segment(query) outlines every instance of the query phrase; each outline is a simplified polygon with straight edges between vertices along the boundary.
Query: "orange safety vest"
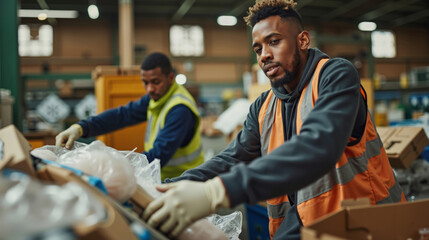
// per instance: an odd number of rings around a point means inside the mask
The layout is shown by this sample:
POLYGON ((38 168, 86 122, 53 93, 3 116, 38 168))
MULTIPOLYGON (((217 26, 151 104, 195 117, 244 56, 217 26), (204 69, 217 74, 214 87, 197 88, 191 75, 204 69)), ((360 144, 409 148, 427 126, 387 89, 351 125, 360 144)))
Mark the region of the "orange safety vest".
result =
MULTIPOLYGON (((360 141, 347 147, 333 169, 311 184, 297 191, 297 210, 304 227, 317 219, 340 208, 341 201, 345 199, 354 199, 364 197, 370 199, 371 204, 405 201, 403 192, 396 180, 385 151, 375 129, 368 111, 365 130, 360 141)), ((283 121, 281 113, 281 100, 275 97, 271 89, 261 108, 258 119, 261 137, 261 149, 262 155, 266 155, 284 143, 283 121)), ((318 64, 311 80, 304 89, 298 102, 296 122, 296 133, 299 134, 303 123, 307 116, 311 112, 318 97, 318 86, 320 70, 329 59, 321 59, 318 64)), ((267 200, 267 208, 269 219, 269 230, 271 239, 282 222, 287 212, 291 208, 287 195, 267 200)), ((366 103, 366 94, 361 87, 361 91, 366 103)), ((351 136, 349 142, 356 141, 351 136)))

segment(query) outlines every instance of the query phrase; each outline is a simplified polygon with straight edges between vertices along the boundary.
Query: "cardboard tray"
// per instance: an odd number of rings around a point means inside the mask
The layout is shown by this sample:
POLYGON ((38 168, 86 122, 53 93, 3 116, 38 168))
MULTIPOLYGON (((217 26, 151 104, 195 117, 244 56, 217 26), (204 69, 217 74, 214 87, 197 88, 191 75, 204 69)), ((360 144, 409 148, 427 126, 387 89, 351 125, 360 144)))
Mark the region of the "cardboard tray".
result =
POLYGON ((397 203, 367 206, 358 206, 346 207, 338 211, 328 215, 318 220, 306 227, 301 228, 301 240, 331 240, 348 239, 352 240, 369 239, 373 240, 396 239, 420 239, 419 229, 429 227, 429 199, 412 202, 402 203, 397 203))

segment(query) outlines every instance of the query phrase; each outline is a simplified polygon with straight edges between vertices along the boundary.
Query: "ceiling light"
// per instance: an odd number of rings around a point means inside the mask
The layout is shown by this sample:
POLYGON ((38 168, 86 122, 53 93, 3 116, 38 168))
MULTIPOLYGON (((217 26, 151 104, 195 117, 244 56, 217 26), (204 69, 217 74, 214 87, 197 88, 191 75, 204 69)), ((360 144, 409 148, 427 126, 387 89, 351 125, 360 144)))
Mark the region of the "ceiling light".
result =
POLYGON ((185 75, 183 74, 179 74, 175 77, 175 81, 180 85, 182 85, 186 83, 187 79, 185 75))
POLYGON ((222 15, 217 18, 217 23, 222 26, 232 26, 236 25, 237 22, 237 18, 234 16, 226 15, 222 15))
POLYGON ((89 5, 87 10, 88 12, 89 17, 92 19, 97 19, 99 16, 99 11, 97 5, 93 4, 92 4, 90 5, 89 5))
POLYGON ((47 14, 43 12, 44 13, 41 13, 37 16, 38 20, 42 21, 47 19, 47 14))
POLYGON ((18 12, 18 16, 22 18, 39 18, 39 15, 43 16, 43 14, 46 15, 46 18, 77 18, 78 16, 78 11, 72 10, 46 10, 38 9, 40 10, 34 9, 19 9, 18 12))
POLYGON ((374 31, 377 27, 376 23, 372 22, 368 22, 364 21, 365 22, 360 22, 358 25, 358 29, 362 31, 374 31))

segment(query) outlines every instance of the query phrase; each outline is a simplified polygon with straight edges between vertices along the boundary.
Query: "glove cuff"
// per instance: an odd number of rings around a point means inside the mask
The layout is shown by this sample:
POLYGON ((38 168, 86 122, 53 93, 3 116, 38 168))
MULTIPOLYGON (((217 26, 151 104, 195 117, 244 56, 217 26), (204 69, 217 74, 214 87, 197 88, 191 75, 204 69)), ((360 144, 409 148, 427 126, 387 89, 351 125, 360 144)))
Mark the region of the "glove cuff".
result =
POLYGON ((222 181, 219 176, 205 182, 205 188, 206 194, 209 200, 211 200, 211 204, 210 208, 212 213, 216 212, 219 207, 225 208, 229 208, 230 206, 229 200, 227 196, 225 188, 222 181))
POLYGON ((79 133, 79 137, 81 137, 83 135, 83 131, 82 127, 78 124, 72 124, 72 127, 77 128, 79 133))

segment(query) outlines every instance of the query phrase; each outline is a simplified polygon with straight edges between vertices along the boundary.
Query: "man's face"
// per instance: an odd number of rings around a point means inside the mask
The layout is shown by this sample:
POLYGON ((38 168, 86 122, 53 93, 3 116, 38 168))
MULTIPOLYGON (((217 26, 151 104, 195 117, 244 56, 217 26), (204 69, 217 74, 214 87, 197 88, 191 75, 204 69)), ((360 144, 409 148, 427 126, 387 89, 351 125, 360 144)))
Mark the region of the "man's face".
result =
POLYGON ((289 91, 295 89, 299 81, 301 74, 301 59, 298 44, 298 39, 301 31, 296 22, 290 20, 284 21, 281 20, 280 16, 271 16, 256 23, 252 32, 253 42, 252 46, 257 56, 257 60, 259 65, 266 75, 270 80, 273 87, 284 86, 289 91))
POLYGON ((174 76, 172 72, 167 76, 162 73, 161 68, 162 67, 156 67, 156 68, 149 70, 141 70, 141 77, 145 88, 147 93, 149 94, 150 98, 156 101, 158 100, 168 91, 174 80, 174 76))

